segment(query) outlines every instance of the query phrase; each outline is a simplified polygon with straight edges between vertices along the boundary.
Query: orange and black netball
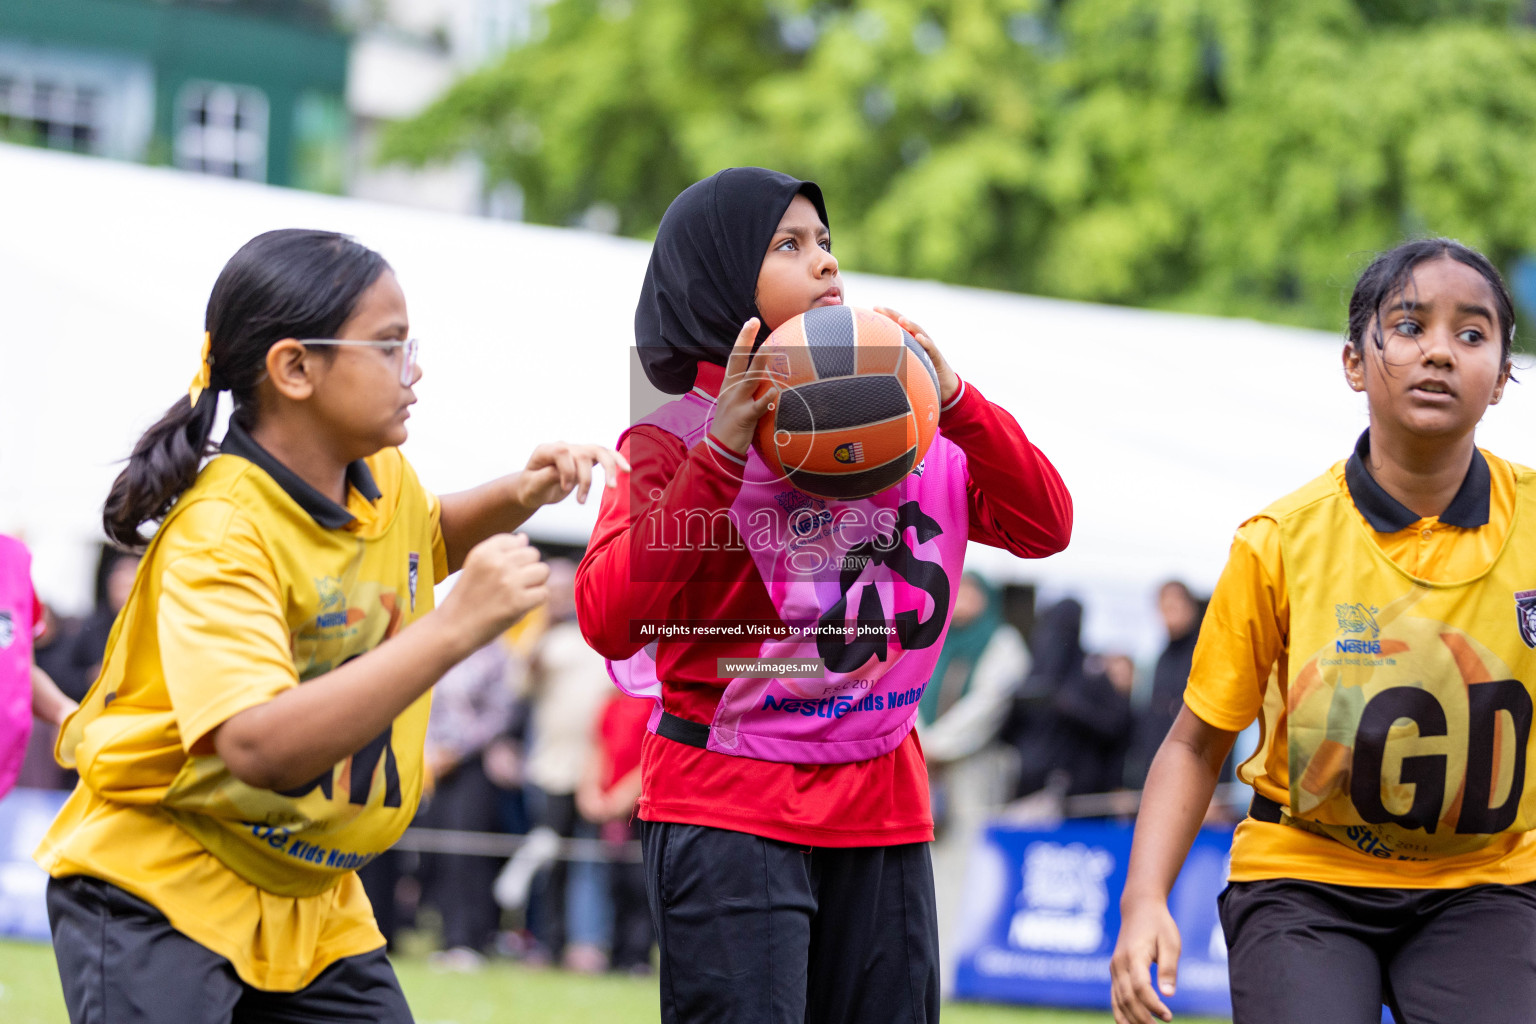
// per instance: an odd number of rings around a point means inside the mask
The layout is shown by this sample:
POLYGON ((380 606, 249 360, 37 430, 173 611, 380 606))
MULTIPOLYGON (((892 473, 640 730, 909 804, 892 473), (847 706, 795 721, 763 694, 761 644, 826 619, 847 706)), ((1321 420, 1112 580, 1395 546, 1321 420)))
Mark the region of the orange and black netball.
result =
POLYGON ((781 392, 774 409, 760 421, 755 444, 765 463, 803 492, 820 498, 848 500, 872 496, 899 483, 921 463, 936 433, 940 408, 937 376, 931 361, 915 339, 887 316, 854 306, 816 307, 782 324, 763 344, 768 370, 781 392))

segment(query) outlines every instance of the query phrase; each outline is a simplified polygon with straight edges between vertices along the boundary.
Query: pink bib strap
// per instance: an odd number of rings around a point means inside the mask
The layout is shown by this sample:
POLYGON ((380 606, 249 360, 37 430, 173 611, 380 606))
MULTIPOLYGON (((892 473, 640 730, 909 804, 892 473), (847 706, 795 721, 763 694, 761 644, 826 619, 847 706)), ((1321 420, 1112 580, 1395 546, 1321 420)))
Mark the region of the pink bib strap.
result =
POLYGON ((0 534, 0 796, 9 791, 19 775, 32 726, 31 671, 37 602, 30 575, 31 555, 21 541, 0 534))

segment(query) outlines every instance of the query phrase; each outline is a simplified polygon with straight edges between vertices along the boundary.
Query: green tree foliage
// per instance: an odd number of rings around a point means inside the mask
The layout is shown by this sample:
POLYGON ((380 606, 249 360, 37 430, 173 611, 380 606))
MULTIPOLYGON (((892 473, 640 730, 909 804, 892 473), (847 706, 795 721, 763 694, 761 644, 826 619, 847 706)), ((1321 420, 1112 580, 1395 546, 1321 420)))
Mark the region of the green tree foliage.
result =
POLYGON ((1413 234, 1446 233, 1481 248, 1505 266, 1536 241, 1536 40, 1514 0, 757 0, 555 0, 539 37, 461 81, 435 106, 389 133, 385 158, 419 164, 473 151, 493 178, 521 186, 530 220, 571 224, 595 203, 615 208, 624 233, 647 236, 679 189, 725 165, 756 163, 814 179, 826 190, 838 253, 852 269, 925 277, 1051 295, 1339 326, 1344 294, 1365 255, 1413 234))
POLYGON ((701 172, 709 137, 741 118, 742 97, 765 79, 791 72, 801 60, 778 44, 776 19, 761 0, 558 0, 542 12, 547 22, 540 40, 509 53, 499 62, 463 79, 426 113, 389 133, 383 156, 418 164, 469 150, 484 159, 491 182, 514 181, 521 187, 529 220, 569 224, 596 202, 618 209, 621 230, 639 235, 652 231, 670 200, 691 181, 718 168, 701 172))

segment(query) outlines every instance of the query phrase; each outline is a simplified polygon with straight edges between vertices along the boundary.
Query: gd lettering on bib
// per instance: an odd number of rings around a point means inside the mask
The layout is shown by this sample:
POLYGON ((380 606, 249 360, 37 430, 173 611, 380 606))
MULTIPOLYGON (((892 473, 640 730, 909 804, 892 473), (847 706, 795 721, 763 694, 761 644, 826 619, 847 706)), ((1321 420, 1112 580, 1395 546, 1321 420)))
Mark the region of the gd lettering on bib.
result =
MULTIPOLYGON (((1536 805, 1527 786, 1536 664, 1536 632, 1525 626, 1530 611, 1518 595, 1536 587, 1536 550, 1508 542, 1483 575, 1445 584, 1414 578, 1387 558, 1335 488, 1336 495, 1280 515, 1282 551, 1292 595, 1287 724, 1291 824, 1328 835, 1375 857, 1419 860, 1468 852, 1484 846, 1499 832, 1529 830, 1536 821, 1536 805)), ((1521 475, 1511 538, 1532 498, 1529 473, 1521 475)))

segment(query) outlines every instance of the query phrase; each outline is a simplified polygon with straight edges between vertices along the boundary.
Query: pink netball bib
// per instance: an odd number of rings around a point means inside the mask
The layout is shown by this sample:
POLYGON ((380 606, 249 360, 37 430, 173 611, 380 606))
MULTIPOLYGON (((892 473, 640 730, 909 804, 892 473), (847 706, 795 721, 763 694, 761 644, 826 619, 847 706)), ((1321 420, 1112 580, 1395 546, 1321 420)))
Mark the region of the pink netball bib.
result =
MULTIPOLYGON (((753 450, 743 473, 744 484, 729 513, 789 634, 765 636, 755 644, 759 659, 821 659, 825 672, 814 678, 762 678, 722 675, 727 682, 709 730, 707 750, 790 764, 848 763, 879 756, 895 748, 912 728, 918 704, 942 648, 956 586, 962 570, 968 530, 965 456, 940 434, 922 462, 901 484, 870 498, 846 501, 811 498, 771 472, 753 450)), ((705 436, 715 403, 696 390, 641 421, 675 434, 690 448, 705 436)), ((622 690, 658 701, 650 726, 656 732, 661 713, 654 644, 624 662, 609 662, 610 673, 622 690)))
POLYGON ((32 645, 38 607, 30 576, 30 555, 25 546, 13 538, 0 534, 0 796, 9 791, 19 775, 32 724, 31 693, 32 645))

